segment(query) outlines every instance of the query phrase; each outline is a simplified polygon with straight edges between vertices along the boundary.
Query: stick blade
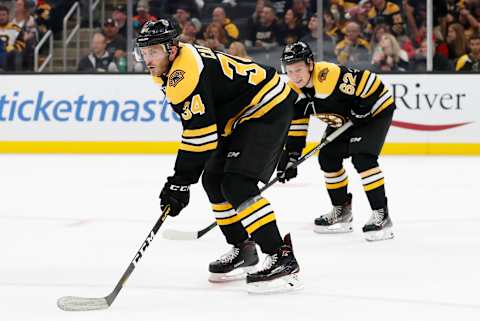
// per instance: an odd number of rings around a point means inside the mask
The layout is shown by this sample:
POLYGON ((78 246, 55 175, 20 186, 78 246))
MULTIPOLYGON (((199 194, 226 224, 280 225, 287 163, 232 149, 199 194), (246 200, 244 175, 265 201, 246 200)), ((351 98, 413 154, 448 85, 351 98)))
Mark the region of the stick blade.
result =
POLYGON ((162 236, 167 239, 172 240, 194 240, 198 239, 198 233, 196 232, 190 232, 182 231, 171 229, 167 229, 163 231, 162 236))
POLYGON ((69 296, 58 298, 57 302, 57 306, 62 310, 67 311, 80 311, 101 310, 106 309, 110 306, 105 298, 88 298, 69 296))

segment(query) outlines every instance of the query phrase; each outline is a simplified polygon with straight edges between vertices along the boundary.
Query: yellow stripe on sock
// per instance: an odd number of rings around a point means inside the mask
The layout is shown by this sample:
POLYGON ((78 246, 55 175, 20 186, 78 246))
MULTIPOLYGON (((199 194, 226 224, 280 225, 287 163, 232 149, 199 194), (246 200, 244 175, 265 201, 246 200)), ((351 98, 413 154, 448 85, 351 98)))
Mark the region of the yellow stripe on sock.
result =
POLYGON ((383 185, 384 185, 384 180, 383 178, 379 180, 370 184, 364 185, 364 190, 367 192, 371 190, 375 189, 383 185))
POLYGON ((247 227, 246 230, 248 234, 251 234, 261 227, 273 221, 275 221, 275 214, 273 213, 270 214, 265 216, 258 220, 254 223, 247 227))

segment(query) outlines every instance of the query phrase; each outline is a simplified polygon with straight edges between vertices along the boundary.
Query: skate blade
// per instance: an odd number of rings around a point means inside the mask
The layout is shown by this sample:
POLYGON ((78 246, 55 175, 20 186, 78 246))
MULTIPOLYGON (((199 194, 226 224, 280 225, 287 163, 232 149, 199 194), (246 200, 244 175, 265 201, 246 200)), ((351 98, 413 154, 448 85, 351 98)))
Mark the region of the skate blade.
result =
POLYGON ((385 240, 392 239, 394 238, 394 234, 391 228, 386 228, 380 231, 364 232, 364 236, 367 241, 372 242, 385 240))
POLYGON ((353 228, 352 223, 348 222, 350 223, 337 223, 329 226, 325 226, 315 225, 314 228, 314 232, 321 234, 331 234, 344 233, 348 233, 353 232, 353 228))
POLYGON ((210 273, 208 280, 209 282, 214 283, 222 283, 235 281, 242 280, 246 279, 247 273, 253 273, 257 270, 255 266, 252 266, 250 267, 239 268, 227 273, 210 273))
POLYGON ((261 295, 269 294, 273 294, 290 292, 300 290, 304 288, 303 282, 299 278, 297 272, 274 280, 261 282, 256 282, 247 284, 247 292, 250 294, 263 294, 261 295))

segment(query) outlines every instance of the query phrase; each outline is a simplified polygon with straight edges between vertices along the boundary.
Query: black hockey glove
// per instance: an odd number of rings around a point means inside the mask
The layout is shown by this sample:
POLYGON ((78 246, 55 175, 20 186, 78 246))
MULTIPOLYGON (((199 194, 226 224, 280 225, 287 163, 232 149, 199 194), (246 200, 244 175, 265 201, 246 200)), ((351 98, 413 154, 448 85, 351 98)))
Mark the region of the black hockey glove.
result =
POLYGON ((357 112, 353 109, 351 109, 350 112, 350 118, 354 125, 361 125, 366 123, 370 120, 372 116, 370 112, 364 113, 357 112))
POLYGON ((297 168, 293 167, 287 169, 287 167, 292 165, 293 163, 297 162, 301 155, 301 152, 294 152, 283 150, 277 168, 277 177, 280 182, 284 183, 289 180, 295 178, 297 175, 297 168))
POLYGON ((188 205, 190 196, 189 185, 185 185, 175 184, 170 182, 171 178, 169 178, 167 184, 166 182, 159 196, 160 200, 160 207, 163 213, 165 206, 170 205, 170 211, 168 215, 173 216, 177 216, 181 211, 184 208, 188 205))

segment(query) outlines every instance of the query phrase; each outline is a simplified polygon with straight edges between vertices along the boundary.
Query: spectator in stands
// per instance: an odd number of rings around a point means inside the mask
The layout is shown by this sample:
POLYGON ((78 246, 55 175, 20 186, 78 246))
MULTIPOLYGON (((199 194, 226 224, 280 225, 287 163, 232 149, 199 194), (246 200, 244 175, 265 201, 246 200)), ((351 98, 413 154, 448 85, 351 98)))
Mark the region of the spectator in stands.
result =
POLYGON ((462 56, 457 60, 456 65, 456 71, 480 72, 480 35, 476 34, 471 36, 469 40, 470 54, 466 54, 462 56))
POLYGON ((464 55, 466 52, 466 40, 464 32, 464 29, 462 25, 458 23, 453 23, 448 27, 448 31, 446 39, 447 44, 448 48, 448 59, 453 61, 464 55))
POLYGON ((259 23, 254 25, 249 36, 249 38, 246 42, 247 46, 253 46, 258 48, 262 48, 269 49, 278 45, 277 34, 278 36, 278 25, 277 18, 275 13, 275 9, 269 5, 265 5, 263 9, 261 14, 259 23))
POLYGON ((212 21, 217 23, 222 26, 225 31, 226 34, 230 41, 238 40, 239 36, 239 32, 238 28, 226 15, 225 10, 221 7, 217 7, 213 10, 212 15, 212 21))
POLYGON ((106 37, 100 32, 96 32, 93 36, 91 43, 91 53, 81 59, 78 66, 78 72, 118 72, 118 68, 114 61, 114 57, 110 55, 106 49, 107 45, 106 41, 106 37))
POLYGON ((459 6, 459 13, 458 22, 463 25, 465 31, 465 35, 467 40, 473 35, 477 33, 480 29, 480 23, 479 21, 480 17, 475 17, 477 3, 471 2, 473 3, 464 3, 459 6))
POLYGON ((126 25, 127 19, 126 9, 124 5, 120 4, 120 5, 115 6, 114 10, 112 14, 112 17, 118 29, 118 32, 125 40, 127 36, 127 29, 126 25))
POLYGON ((22 70, 28 70, 33 71, 34 55, 34 49, 38 41, 38 32, 35 20, 33 16, 30 12, 31 11, 26 1, 24 0, 16 0, 15 5, 15 15, 12 22, 21 28, 24 36, 25 48, 23 52, 23 57, 22 70))
POLYGON ((255 10, 252 14, 248 19, 247 24, 247 41, 250 41, 250 37, 254 34, 256 26, 260 25, 260 21, 263 9, 265 6, 267 2, 267 0, 257 0, 255 10))
MULTIPOLYGON (((420 47, 416 50, 416 54, 410 62, 410 70, 420 72, 426 71, 427 61, 427 43, 426 39, 422 41, 420 47)), ((434 45, 433 52, 433 67, 432 65, 434 71, 453 71, 452 65, 447 58, 437 52, 434 45)))
POLYGON ((37 27, 37 29, 39 33, 39 39, 41 39, 46 32, 50 29, 50 13, 52 9, 50 5, 43 0, 38 0, 37 5, 35 9, 34 16, 37 27))
POLYGON ((200 15, 200 11, 201 7, 203 7, 203 2, 201 2, 197 0, 165 0, 164 10, 166 14, 174 15, 175 14, 177 9, 180 8, 188 8, 188 9, 191 14, 191 16, 199 17, 200 15), (198 4, 202 4, 202 6, 201 6, 198 4))
POLYGON ((285 14, 283 22, 279 27, 279 41, 281 45, 285 46, 285 45, 294 43, 300 40, 306 32, 304 27, 299 20, 297 16, 295 16, 292 9, 288 9, 285 14))
POLYGON ((108 18, 104 23, 103 29, 102 31, 105 36, 107 45, 106 50, 108 51, 109 55, 115 57, 117 60, 121 57, 126 57, 126 42, 125 38, 121 36, 115 22, 112 18, 108 18))
POLYGON ((408 54, 409 59, 413 58, 415 54, 415 48, 413 44, 412 40, 407 34, 406 25, 404 21, 401 13, 397 13, 392 16, 392 25, 391 32, 396 38, 399 43, 401 48, 408 54))
MULTIPOLYGON (((336 44, 337 38, 337 33, 338 29, 333 19, 331 12, 327 11, 324 14, 324 25, 323 48, 324 60, 335 60, 334 48, 336 44)), ((300 40, 308 44, 316 56, 318 57, 317 47, 317 42, 320 37, 318 26, 318 19, 316 13, 310 17, 308 28, 308 33, 300 40)))
POLYGON ((392 2, 384 0, 371 0, 372 5, 373 5, 368 14, 370 21, 372 30, 376 25, 380 23, 384 23, 388 24, 391 28, 393 25, 393 15, 400 13, 400 7, 396 4, 392 2))
POLYGON ((355 65, 369 60, 370 50, 370 46, 367 40, 360 37, 361 33, 360 27, 357 22, 351 21, 346 24, 345 29, 346 34, 345 38, 336 45, 335 50, 335 54, 337 58, 337 63, 345 65, 355 65))
POLYGON ((182 6, 178 7, 174 16, 174 17, 178 24, 181 29, 183 29, 184 26, 191 17, 191 13, 189 8, 186 6, 182 6))
POLYGON ((384 34, 386 33, 390 33, 390 30, 388 25, 384 24, 378 24, 373 31, 372 35, 370 39, 370 45, 373 50, 378 46, 382 39, 384 34))
POLYGON ((307 7, 304 0, 293 0, 292 3, 291 9, 293 13, 297 18, 300 24, 305 28, 307 27, 310 16, 309 11, 308 13, 307 7))
POLYGON ((247 59, 251 59, 248 55, 245 47, 244 44, 238 41, 236 41, 230 44, 227 52, 228 54, 243 58, 247 59))
POLYGON ((137 5, 137 15, 133 17, 134 23, 135 23, 134 27, 138 30, 144 24, 148 21, 155 21, 158 19, 154 16, 150 15, 149 10, 149 5, 147 0, 140 0, 137 5))
POLYGON ((201 28, 201 22, 196 18, 191 18, 185 22, 183 27, 182 32, 179 38, 180 41, 185 43, 189 43, 193 44, 197 42, 197 34, 200 32, 201 28))
POLYGON ((389 33, 385 33, 383 36, 381 41, 378 46, 374 49, 372 61, 373 69, 377 71, 404 71, 408 70, 408 56, 405 51, 401 49, 399 44, 395 37, 389 33))
POLYGON ((10 21, 9 10, 6 6, 0 5, 0 38, 3 42, 3 46, 2 50, 4 53, 4 70, 9 71, 13 71, 17 69, 17 65, 21 66, 21 55, 23 54, 25 47, 24 36, 22 31, 20 27, 10 21))
POLYGON ((220 24, 213 22, 206 27, 204 34, 204 38, 198 41, 199 44, 203 46, 208 47, 212 49, 225 52, 228 41, 225 31, 220 24))

